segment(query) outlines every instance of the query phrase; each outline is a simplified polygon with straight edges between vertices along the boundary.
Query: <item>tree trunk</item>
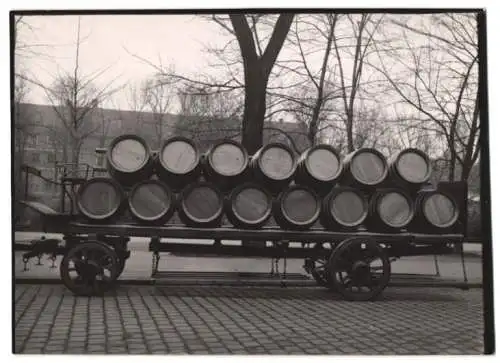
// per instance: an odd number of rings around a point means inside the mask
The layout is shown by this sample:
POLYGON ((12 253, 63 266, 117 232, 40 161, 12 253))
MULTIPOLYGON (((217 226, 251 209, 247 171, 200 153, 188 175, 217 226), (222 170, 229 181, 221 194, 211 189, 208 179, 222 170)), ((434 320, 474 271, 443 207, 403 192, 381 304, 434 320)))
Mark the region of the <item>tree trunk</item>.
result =
POLYGON ((72 153, 71 166, 73 171, 72 176, 75 177, 79 177, 78 169, 79 167, 79 161, 81 146, 81 140, 75 139, 74 138, 72 145, 72 153))
POLYGON ((450 181, 454 181, 455 179, 456 160, 456 157, 452 151, 450 158, 450 162, 448 180, 450 181))
POLYGON ((266 111, 266 92, 268 77, 262 75, 258 65, 256 69, 248 70, 248 76, 245 81, 245 100, 244 113, 242 127, 242 143, 249 154, 253 154, 263 145, 263 133, 264 119, 266 111))
MULTIPOLYGON (((355 150, 354 146, 353 137, 353 118, 352 116, 348 114, 347 117, 346 127, 347 139, 347 145, 348 151, 349 153, 354 151, 355 150)), ((352 112, 352 111, 353 110, 349 111, 352 112)))

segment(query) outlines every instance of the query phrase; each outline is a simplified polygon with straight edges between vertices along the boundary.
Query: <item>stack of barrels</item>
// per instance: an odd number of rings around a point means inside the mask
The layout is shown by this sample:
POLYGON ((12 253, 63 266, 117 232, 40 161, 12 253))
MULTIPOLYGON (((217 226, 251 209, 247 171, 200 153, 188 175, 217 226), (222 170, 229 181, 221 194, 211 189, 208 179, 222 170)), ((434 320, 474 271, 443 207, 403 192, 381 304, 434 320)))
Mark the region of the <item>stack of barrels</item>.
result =
POLYGON ((192 140, 182 137, 173 137, 165 141, 159 151, 153 152, 142 138, 134 135, 123 135, 113 140, 107 150, 107 168, 110 176, 90 179, 79 189, 77 203, 81 215, 94 222, 107 222, 128 213, 140 225, 165 225, 176 215, 184 225, 195 227, 218 227, 226 220, 237 228, 257 229, 267 224, 277 224, 281 229, 306 230, 318 224, 329 231, 353 231, 361 229, 377 232, 395 232, 409 230, 447 232, 455 226, 459 218, 459 206, 453 196, 438 188, 430 187, 431 166, 427 155, 416 149, 405 149, 387 160, 378 150, 367 148, 359 149, 342 158, 331 145, 315 145, 298 156, 286 145, 275 143, 265 145, 253 155, 249 155, 242 145, 232 140, 220 140, 203 154, 192 140))

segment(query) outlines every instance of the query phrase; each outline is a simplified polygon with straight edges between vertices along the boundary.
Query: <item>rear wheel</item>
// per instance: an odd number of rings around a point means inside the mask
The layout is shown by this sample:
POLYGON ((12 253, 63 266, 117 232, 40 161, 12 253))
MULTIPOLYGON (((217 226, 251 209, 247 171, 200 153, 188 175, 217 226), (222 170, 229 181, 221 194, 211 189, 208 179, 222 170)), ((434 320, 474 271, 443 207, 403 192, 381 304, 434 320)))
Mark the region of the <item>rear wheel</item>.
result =
POLYGON ((391 268, 389 259, 383 248, 379 244, 373 240, 368 238, 352 238, 341 243, 334 251, 330 257, 328 263, 328 279, 332 288, 343 296, 346 300, 362 301, 374 300, 385 288, 388 284, 390 279, 391 268))

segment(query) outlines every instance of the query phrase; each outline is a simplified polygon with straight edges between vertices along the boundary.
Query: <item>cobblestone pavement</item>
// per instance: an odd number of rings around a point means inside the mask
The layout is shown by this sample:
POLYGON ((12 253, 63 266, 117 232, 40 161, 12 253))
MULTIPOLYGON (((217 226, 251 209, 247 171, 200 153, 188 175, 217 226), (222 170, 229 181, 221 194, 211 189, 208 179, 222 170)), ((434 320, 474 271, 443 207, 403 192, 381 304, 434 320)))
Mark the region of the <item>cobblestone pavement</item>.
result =
POLYGON ((89 298, 75 297, 61 285, 17 285, 15 289, 15 353, 100 353, 137 354, 146 353, 169 354, 399 354, 479 354, 483 352, 483 326, 482 289, 469 290, 416 288, 388 288, 377 302, 347 302, 326 290, 319 288, 251 288, 184 286, 172 287, 122 286, 102 298, 89 298))

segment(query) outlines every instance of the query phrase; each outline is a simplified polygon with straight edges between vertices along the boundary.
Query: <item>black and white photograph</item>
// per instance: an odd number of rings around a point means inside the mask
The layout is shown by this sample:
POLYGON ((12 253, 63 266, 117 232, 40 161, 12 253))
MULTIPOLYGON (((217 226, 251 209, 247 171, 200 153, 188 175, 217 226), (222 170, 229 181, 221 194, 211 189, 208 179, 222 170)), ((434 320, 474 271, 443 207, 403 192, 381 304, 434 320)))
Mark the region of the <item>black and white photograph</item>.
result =
POLYGON ((10 10, 12 237, 12 353, 16 355, 224 355, 341 357, 346 356, 432 356, 489 355, 494 353, 493 271, 490 169, 488 114, 486 29, 487 9, 310 9, 305 8, 114 10, 10 10))

